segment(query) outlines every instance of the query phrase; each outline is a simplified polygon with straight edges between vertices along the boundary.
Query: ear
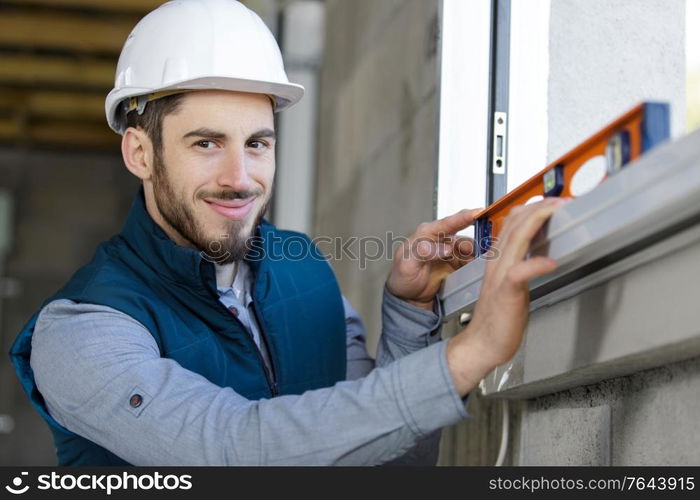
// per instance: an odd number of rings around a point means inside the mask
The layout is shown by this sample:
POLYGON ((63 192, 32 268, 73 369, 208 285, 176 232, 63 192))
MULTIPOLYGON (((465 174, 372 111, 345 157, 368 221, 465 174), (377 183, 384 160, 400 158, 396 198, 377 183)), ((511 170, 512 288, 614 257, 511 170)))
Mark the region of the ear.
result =
POLYGON ((129 171, 141 180, 147 180, 151 179, 153 171, 153 146, 147 134, 142 130, 131 127, 124 132, 122 139, 121 146, 122 155, 125 165, 129 171))

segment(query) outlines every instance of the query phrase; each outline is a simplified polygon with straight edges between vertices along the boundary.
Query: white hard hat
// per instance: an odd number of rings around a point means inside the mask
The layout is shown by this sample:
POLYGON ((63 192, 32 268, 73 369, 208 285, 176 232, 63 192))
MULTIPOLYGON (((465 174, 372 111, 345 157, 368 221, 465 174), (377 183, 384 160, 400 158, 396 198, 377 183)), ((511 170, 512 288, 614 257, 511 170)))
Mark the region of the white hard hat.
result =
POLYGON ((127 38, 118 62, 114 88, 106 98, 105 107, 108 123, 116 133, 123 133, 125 126, 125 109, 138 108, 141 113, 147 101, 165 95, 187 90, 215 89, 267 94, 273 99, 275 111, 280 111, 298 102, 304 94, 304 87, 289 82, 277 42, 263 21, 252 11, 236 0, 172 0, 157 8, 142 19, 127 38))

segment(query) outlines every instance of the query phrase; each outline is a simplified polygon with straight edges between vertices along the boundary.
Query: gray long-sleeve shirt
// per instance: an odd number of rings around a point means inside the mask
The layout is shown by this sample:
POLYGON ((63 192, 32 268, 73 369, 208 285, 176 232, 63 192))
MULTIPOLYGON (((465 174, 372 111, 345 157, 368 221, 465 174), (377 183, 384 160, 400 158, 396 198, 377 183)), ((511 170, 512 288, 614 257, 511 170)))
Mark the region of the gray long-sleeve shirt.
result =
POLYGON ((39 315, 32 341, 31 367, 50 414, 58 423, 106 448, 134 465, 225 465, 380 464, 399 457, 432 432, 467 417, 463 401, 456 392, 446 363, 445 346, 434 333, 440 323, 436 315, 411 306, 384 291, 382 310, 382 332, 375 370, 364 346, 364 330, 360 318, 345 299, 349 379, 329 388, 309 391, 301 395, 251 401, 228 388, 220 387, 159 354, 157 344, 146 328, 131 317, 108 307, 57 300, 46 306, 39 315), (130 396, 139 393, 144 401, 136 409, 129 405, 130 396))

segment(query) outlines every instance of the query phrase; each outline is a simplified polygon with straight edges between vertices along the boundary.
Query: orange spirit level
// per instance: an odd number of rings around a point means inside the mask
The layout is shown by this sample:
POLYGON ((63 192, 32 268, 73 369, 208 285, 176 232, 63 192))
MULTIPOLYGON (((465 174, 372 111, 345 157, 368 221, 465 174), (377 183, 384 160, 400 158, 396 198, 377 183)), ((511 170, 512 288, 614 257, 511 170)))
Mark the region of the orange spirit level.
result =
POLYGON ((601 165, 604 171, 599 177, 601 182, 623 169, 626 165, 657 145, 669 139, 670 135, 670 116, 669 105, 664 103, 642 103, 620 117, 538 173, 496 202, 476 215, 475 231, 478 253, 483 255, 491 246, 494 238, 498 237, 504 219, 513 207, 525 204, 540 197, 564 196, 576 198, 580 193, 573 189, 578 171, 587 165, 601 165))

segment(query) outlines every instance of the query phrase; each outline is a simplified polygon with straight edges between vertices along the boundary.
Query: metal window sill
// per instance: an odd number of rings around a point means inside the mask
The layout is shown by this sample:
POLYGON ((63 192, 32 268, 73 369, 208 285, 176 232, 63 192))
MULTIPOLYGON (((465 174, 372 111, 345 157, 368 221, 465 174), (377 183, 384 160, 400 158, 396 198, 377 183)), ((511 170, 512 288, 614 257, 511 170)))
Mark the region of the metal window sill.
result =
MULTIPOLYGON (((560 263, 557 272, 531 282, 531 317, 525 341, 518 355, 507 365, 498 368, 483 381, 480 387, 483 394, 507 397, 530 397, 633 372, 700 354, 700 303, 693 307, 692 301, 700 296, 700 130, 674 143, 667 144, 649 153, 589 193, 561 208, 531 247, 531 254, 548 255, 560 263)), ((448 277, 441 292, 441 302, 446 319, 473 309, 477 300, 486 262, 478 259, 448 277)))

